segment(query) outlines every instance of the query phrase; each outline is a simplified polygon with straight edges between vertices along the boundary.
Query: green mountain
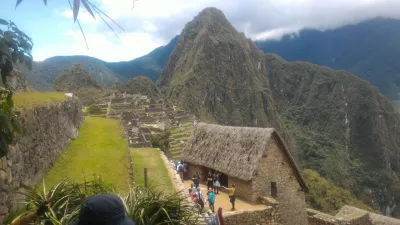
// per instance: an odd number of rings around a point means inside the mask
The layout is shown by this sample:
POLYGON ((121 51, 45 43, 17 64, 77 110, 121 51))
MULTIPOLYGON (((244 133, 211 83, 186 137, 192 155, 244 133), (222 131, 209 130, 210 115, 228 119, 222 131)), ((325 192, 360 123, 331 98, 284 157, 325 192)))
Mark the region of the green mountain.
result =
POLYGON ((119 76, 105 66, 103 61, 95 58, 84 56, 58 56, 56 57, 49 58, 41 62, 34 62, 32 70, 28 70, 22 66, 17 68, 24 71, 27 80, 29 84, 33 86, 36 90, 41 91, 50 91, 58 75, 62 73, 67 68, 74 64, 79 64, 83 66, 89 72, 93 79, 97 81, 99 85, 106 86, 120 81, 119 76))
POLYGON ((346 70, 370 82, 379 88, 382 93, 391 100, 400 100, 400 63, 398 59, 400 58, 400 20, 382 18, 378 18, 353 25, 345 26, 337 29, 324 31, 310 30, 301 30, 298 35, 289 34, 285 36, 279 41, 257 41, 256 45, 266 53, 274 53, 282 56, 285 60, 292 61, 305 61, 330 67, 335 69, 346 70))
POLYGON ((150 79, 147 77, 140 76, 130 79, 128 82, 124 83, 117 83, 114 87, 114 88, 122 93, 127 92, 125 93, 132 94, 141 94, 154 97, 160 97, 160 92, 157 87, 155 83, 150 79))
POLYGON ((159 79, 158 83, 164 95, 171 101, 194 113, 203 120, 231 125, 275 127, 283 134, 298 162, 304 168, 310 168, 319 172, 322 176, 331 180, 337 185, 351 191, 356 197, 374 208, 384 210, 400 203, 400 151, 400 118, 386 98, 372 85, 346 71, 338 71, 304 62, 288 62, 275 54, 265 54, 257 48, 253 42, 237 31, 227 20, 220 10, 213 8, 207 8, 186 25, 179 41, 159 79))
POLYGON ((81 102, 85 105, 90 105, 98 102, 100 98, 107 94, 107 92, 103 90, 97 82, 92 77, 94 76, 89 74, 88 70, 85 69, 83 65, 79 64, 73 64, 62 72, 55 80, 53 90, 61 92, 71 92, 80 98, 81 102))
POLYGON ((118 82, 125 81, 137 76, 144 76, 148 77, 154 81, 158 79, 159 75, 166 64, 170 55, 180 37, 176 36, 168 45, 157 48, 151 52, 149 54, 127 62, 105 62, 96 58, 85 56, 58 56, 49 58, 41 62, 34 62, 32 70, 29 70, 22 65, 16 67, 24 72, 27 80, 36 90, 43 91, 47 91, 51 90, 55 80, 59 74, 73 64, 80 64, 89 71, 90 75, 102 86, 108 86, 118 82))
POLYGON ((179 39, 179 36, 176 36, 166 45, 157 48, 148 54, 130 61, 122 62, 114 62, 104 63, 107 67, 116 73, 119 74, 122 80, 125 81, 131 78, 139 76, 144 76, 148 77, 155 82, 158 79, 161 72, 167 63, 169 56, 175 47, 179 39))

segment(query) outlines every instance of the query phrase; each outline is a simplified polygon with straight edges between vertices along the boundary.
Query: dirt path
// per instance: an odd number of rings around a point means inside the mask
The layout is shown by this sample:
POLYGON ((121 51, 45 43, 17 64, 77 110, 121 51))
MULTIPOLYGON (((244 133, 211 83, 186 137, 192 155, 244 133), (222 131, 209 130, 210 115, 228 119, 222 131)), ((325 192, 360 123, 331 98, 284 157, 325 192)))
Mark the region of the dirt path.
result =
MULTIPOLYGON (((218 192, 220 193, 215 195, 216 199, 215 205, 214 206, 216 211, 220 206, 222 208, 224 213, 225 212, 230 211, 231 207, 231 204, 229 200, 229 196, 225 193, 221 192, 218 192)), ((251 209, 261 209, 266 207, 265 205, 259 204, 251 204, 247 202, 245 202, 237 198, 236 197, 235 205, 236 211, 251 209)), ((207 188, 206 186, 201 184, 200 187, 202 192, 204 196, 205 199, 206 197, 207 192, 207 188)), ((185 181, 184 183, 185 187, 188 191, 192 182, 190 181, 185 181)), ((205 208, 207 210, 209 209, 208 204, 207 204, 205 208)))

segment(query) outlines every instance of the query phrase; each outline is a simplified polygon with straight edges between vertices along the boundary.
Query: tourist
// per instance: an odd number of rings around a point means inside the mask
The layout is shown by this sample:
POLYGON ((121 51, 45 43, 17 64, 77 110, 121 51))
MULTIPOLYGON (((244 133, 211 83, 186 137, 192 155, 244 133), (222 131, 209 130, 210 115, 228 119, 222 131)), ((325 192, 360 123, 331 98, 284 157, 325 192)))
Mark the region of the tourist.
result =
POLYGON ((216 171, 215 171, 213 175, 213 181, 214 193, 217 194, 219 193, 219 190, 218 190, 220 186, 219 177, 220 174, 216 171))
POLYGON ((194 193, 192 188, 189 189, 189 194, 193 201, 194 197, 195 193, 194 193))
POLYGON ((199 186, 199 185, 201 177, 199 172, 197 172, 195 176, 196 179, 194 180, 197 182, 194 182, 194 185, 197 189, 199 186))
POLYGON ((232 209, 230 210, 234 211, 235 209, 235 199, 236 201, 235 194, 235 185, 233 184, 232 183, 231 188, 228 188, 223 186, 221 187, 228 191, 228 196, 229 194, 230 201, 232 205, 232 209))
POLYGON ((85 225, 89 224, 104 225, 114 224, 117 225, 121 224, 126 225, 135 225, 134 221, 131 220, 126 214, 125 208, 121 199, 115 195, 105 194, 101 194, 99 195, 93 196, 86 199, 83 203, 81 207, 79 219, 69 225, 85 225))
MULTIPOLYGON (((194 195, 193 199, 192 199, 195 206, 198 210, 198 214, 200 214, 202 212, 202 208, 203 209, 199 202, 199 198, 198 198, 197 194, 194 194, 194 195)), ((203 203, 203 207, 204 207, 204 201, 203 203)))
POLYGON ((214 206, 215 200, 215 196, 213 192, 213 189, 209 189, 208 192, 208 197, 206 201, 206 202, 208 201, 210 209, 211 209, 214 214, 214 206))
POLYGON ((197 176, 195 175, 193 175, 192 179, 194 187, 196 188, 199 187, 199 180, 197 176))
POLYGON ((196 193, 198 201, 199 207, 199 212, 201 213, 203 211, 205 203, 204 202, 203 194, 202 193, 200 187, 197 188, 197 193, 196 193))
POLYGON ((212 188, 213 188, 213 176, 211 171, 209 171, 207 178, 207 189, 212 188))

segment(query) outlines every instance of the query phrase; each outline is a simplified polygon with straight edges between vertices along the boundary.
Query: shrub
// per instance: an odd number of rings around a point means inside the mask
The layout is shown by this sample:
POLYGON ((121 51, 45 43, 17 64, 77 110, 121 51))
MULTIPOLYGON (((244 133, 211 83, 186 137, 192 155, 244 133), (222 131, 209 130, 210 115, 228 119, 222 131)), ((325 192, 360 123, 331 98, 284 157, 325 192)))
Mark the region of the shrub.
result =
POLYGON ((169 139, 171 135, 171 132, 169 131, 163 131, 162 133, 156 134, 152 134, 150 137, 150 141, 152 145, 153 148, 159 148, 164 152, 168 151, 169 145, 169 139))
POLYGON ((101 113, 102 109, 101 108, 98 104, 93 104, 89 106, 88 109, 89 114, 94 115, 102 114, 101 113))

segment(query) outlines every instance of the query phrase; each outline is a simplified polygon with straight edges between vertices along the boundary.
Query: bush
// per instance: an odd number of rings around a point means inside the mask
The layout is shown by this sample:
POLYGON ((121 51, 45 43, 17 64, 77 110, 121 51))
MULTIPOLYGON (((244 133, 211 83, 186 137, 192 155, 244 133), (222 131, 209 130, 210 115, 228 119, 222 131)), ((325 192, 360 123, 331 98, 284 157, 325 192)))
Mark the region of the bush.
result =
POLYGON ((150 137, 150 141, 152 145, 153 148, 158 148, 162 151, 164 152, 168 151, 169 147, 169 139, 171 135, 171 132, 169 131, 163 131, 162 133, 156 134, 152 134, 150 137))
POLYGON ((89 114, 93 115, 97 115, 101 114, 102 109, 99 105, 95 104, 93 104, 89 106, 88 109, 89 114))

